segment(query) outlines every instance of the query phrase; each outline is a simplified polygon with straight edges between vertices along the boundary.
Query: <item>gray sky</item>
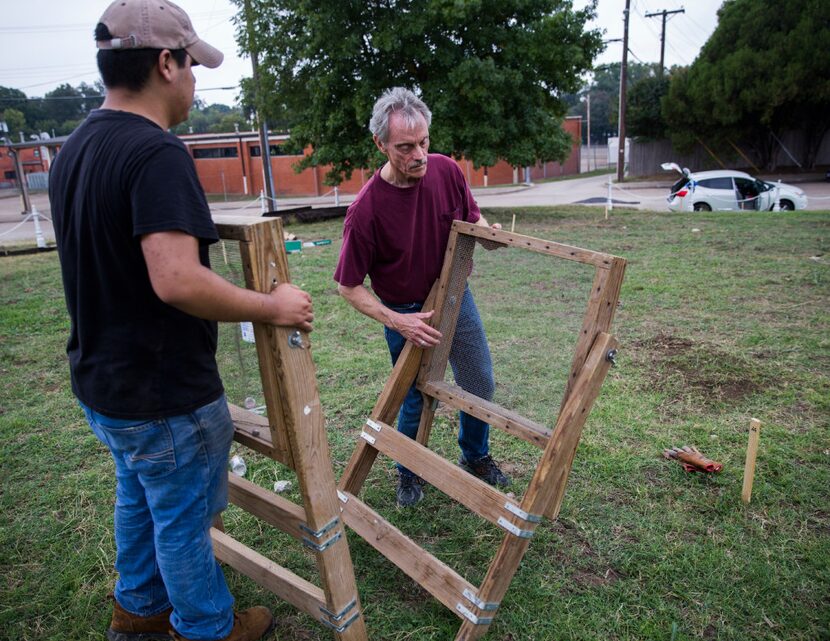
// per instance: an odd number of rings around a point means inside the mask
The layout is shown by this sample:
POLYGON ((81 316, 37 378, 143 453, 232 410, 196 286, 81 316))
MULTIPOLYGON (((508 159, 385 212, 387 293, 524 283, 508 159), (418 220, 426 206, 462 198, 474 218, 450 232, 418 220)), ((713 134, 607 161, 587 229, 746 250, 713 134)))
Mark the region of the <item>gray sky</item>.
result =
MULTIPOLYGON (((64 82, 74 86, 83 82, 92 83, 98 78, 92 31, 108 2, 99 0, 7 0, 3 5, 0 27, 0 85, 21 89, 28 97, 41 96, 64 82)), ((720 0, 631 0, 629 61, 659 62, 662 18, 646 18, 645 14, 685 7, 685 13, 670 16, 667 22, 665 62, 667 66, 690 64, 715 28, 720 0)), ((234 104, 240 77, 250 76, 250 60, 238 55, 231 19, 236 10, 229 0, 175 0, 189 14, 200 37, 224 52, 226 61, 216 70, 196 67, 197 95, 208 103, 234 104), (234 87, 229 90, 219 90, 220 87, 234 87)), ((590 26, 604 29, 608 39, 622 37, 624 0, 599 0, 596 21, 590 26)), ((622 43, 610 43, 596 63, 621 61, 622 43)), ((589 0, 574 0, 574 7, 584 7, 589 0)))

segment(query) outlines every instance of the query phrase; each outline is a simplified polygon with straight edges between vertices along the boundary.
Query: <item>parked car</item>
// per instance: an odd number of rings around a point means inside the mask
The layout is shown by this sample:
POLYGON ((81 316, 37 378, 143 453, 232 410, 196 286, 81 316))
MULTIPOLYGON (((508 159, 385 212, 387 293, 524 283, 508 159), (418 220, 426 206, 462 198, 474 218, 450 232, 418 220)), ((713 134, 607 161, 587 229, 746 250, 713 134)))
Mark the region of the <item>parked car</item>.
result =
POLYGON ((664 163, 661 167, 665 170, 676 170, 682 177, 671 188, 667 201, 669 210, 675 211, 750 210, 774 210, 777 196, 780 210, 796 210, 805 209, 807 205, 807 197, 801 189, 788 184, 767 182, 740 171, 722 170, 691 172, 686 168, 681 169, 676 163, 664 163))

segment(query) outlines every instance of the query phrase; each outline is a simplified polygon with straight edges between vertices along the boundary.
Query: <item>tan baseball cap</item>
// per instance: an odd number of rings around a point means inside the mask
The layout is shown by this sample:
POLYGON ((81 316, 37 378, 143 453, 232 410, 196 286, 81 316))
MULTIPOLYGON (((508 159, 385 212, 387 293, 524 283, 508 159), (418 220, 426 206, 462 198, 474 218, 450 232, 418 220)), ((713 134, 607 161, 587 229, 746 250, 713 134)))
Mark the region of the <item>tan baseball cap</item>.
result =
POLYGON ((223 62, 222 52, 198 38, 187 14, 178 6, 167 0, 116 0, 105 11, 99 21, 109 29, 112 39, 97 41, 97 48, 114 50, 135 49, 183 49, 190 55, 194 62, 209 68, 216 68, 223 62))

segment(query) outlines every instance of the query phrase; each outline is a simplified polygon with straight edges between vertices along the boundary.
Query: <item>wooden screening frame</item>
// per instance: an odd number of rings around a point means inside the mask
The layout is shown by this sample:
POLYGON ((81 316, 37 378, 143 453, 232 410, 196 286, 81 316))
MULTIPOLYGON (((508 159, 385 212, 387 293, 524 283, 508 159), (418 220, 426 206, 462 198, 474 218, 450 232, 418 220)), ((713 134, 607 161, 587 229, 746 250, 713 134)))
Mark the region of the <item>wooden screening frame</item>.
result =
MULTIPOLYGON (((217 521, 211 533, 216 557, 331 629, 336 639, 344 641, 365 641, 367 636, 342 519, 308 337, 297 329, 254 322, 254 335, 267 414, 267 418, 229 404, 234 426, 234 440, 295 470, 303 504, 298 505, 233 474, 229 474, 229 498, 232 503, 292 536, 313 551, 323 586, 318 587, 225 534, 221 521, 217 521)), ((277 284, 290 282, 281 220, 221 215, 213 217, 221 239, 239 242, 246 285, 249 289, 267 293, 277 284)))
POLYGON ((616 353, 616 340, 609 334, 625 270, 625 260, 618 257, 455 220, 451 230, 441 275, 423 309, 435 309, 431 324, 443 333, 442 344, 425 350, 407 343, 378 399, 339 485, 345 523, 462 620, 456 641, 476 640, 485 635, 543 516, 556 520, 582 429, 616 353), (473 249, 477 242, 488 248, 514 247, 595 266, 595 275, 558 418, 552 430, 443 381, 448 359, 463 290, 471 265, 473 249), (481 517, 506 531, 481 585, 477 587, 420 546, 357 497, 379 452, 387 455, 481 517), (511 498, 428 449, 429 434, 438 401, 487 421, 490 425, 530 442, 544 451, 522 500, 511 498), (391 426, 413 381, 425 397, 417 440, 411 440, 391 426))

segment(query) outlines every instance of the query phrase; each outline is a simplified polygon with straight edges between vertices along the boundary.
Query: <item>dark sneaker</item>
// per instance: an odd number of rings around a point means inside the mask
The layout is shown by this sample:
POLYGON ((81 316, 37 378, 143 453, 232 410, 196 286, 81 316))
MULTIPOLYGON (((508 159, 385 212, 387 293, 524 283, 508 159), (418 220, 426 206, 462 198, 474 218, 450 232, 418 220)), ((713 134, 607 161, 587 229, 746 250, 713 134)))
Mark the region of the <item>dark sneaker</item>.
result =
POLYGON ((493 486, 506 487, 511 483, 511 479, 502 472, 497 465, 489 455, 487 455, 473 462, 468 462, 462 454, 459 460, 459 466, 466 471, 493 486))
POLYGON ((423 496, 423 492, 422 488, 424 481, 419 477, 415 475, 405 474, 399 474, 398 484, 396 490, 396 498, 398 507, 408 507, 413 506, 422 500, 423 496))

